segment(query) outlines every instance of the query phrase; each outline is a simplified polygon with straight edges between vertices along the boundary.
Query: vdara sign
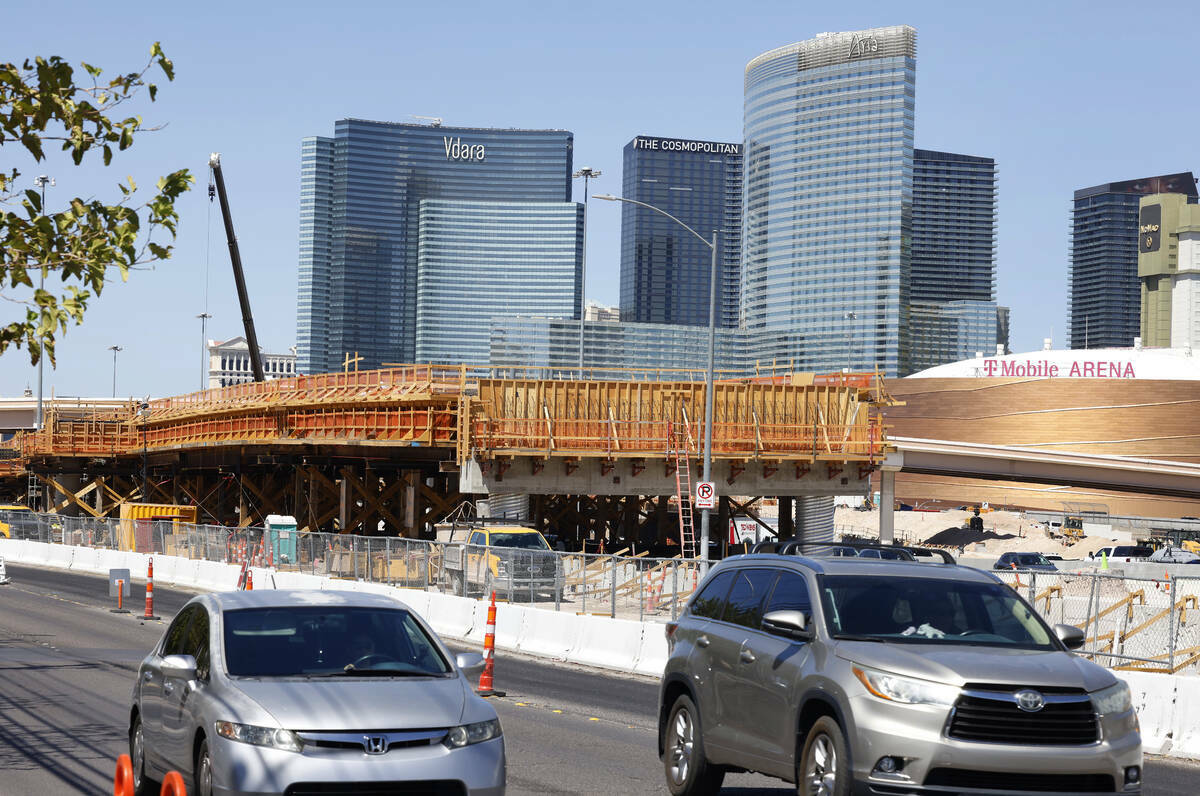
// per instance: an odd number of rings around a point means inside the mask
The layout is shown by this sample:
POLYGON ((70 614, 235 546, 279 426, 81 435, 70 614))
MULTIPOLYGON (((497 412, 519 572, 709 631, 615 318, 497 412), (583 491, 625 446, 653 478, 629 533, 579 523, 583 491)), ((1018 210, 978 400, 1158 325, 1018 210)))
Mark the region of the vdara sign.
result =
POLYGON ((485 148, 483 144, 471 145, 463 145, 461 138, 444 137, 445 152, 447 160, 484 161, 485 157, 485 148))
POLYGON ((1132 379, 1136 378, 1133 363, 1128 361, 1084 360, 1059 363, 1044 359, 1034 360, 1015 360, 990 358, 983 360, 983 370, 985 376, 1049 378, 1091 378, 1132 379))

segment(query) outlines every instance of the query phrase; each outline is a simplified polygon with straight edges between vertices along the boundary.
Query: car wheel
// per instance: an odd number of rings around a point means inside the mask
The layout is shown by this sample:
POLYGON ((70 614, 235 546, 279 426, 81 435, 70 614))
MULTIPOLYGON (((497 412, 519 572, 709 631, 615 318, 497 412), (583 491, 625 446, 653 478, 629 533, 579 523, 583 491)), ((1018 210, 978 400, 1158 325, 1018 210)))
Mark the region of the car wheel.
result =
POLYGON ((212 766, 207 739, 203 739, 197 752, 194 770, 194 776, 193 791, 196 796, 212 796, 213 791, 212 780, 212 766))
POLYGON ((159 785, 148 778, 145 771, 146 746, 140 713, 134 720, 130 729, 129 740, 129 752, 132 765, 134 790, 135 796, 146 796, 159 793, 159 785))
POLYGON ((802 796, 848 796, 850 792, 850 774, 846 743, 842 732, 836 721, 828 716, 823 716, 815 722, 805 741, 797 778, 797 792, 802 796))
POLYGON ((665 730, 663 762, 668 790, 675 796, 706 796, 717 793, 721 788, 725 773, 723 768, 709 764, 705 756, 698 711, 692 700, 687 695, 681 695, 676 700, 671 710, 665 730))

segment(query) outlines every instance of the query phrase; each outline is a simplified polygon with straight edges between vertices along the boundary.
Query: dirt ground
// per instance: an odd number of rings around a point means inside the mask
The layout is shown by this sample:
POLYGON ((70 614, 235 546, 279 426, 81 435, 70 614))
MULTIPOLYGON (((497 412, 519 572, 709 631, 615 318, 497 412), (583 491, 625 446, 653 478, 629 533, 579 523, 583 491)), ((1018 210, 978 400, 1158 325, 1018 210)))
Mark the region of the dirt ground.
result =
MULTIPOLYGON (((964 510, 950 510, 938 512, 894 512, 896 537, 913 542, 966 548, 969 553, 996 555, 1011 551, 1033 551, 1058 554, 1073 559, 1084 558, 1099 548, 1121 542, 1118 537, 1089 536, 1072 545, 1062 537, 1051 536, 1044 524, 1024 517, 1021 513, 997 511, 983 513, 984 531, 969 531, 966 526, 973 512, 964 510)), ((835 526, 838 532, 871 538, 878 538, 879 514, 877 510, 863 511, 838 507, 835 514, 835 526)))

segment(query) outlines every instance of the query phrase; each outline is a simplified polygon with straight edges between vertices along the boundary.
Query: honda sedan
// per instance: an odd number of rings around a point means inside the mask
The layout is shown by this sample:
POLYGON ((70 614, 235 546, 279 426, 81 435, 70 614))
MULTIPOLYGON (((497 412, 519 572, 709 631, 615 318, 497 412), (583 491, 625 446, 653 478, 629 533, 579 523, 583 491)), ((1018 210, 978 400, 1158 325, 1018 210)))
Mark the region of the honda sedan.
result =
POLYGON ((209 594, 194 597, 175 618, 156 647, 141 663, 133 692, 128 734, 138 792, 156 792, 152 780, 178 769, 190 783, 189 793, 200 795, 421 792, 443 794, 503 794, 505 789, 505 749, 497 714, 486 701, 475 694, 463 670, 479 670, 483 658, 474 652, 453 657, 422 619, 398 601, 382 595, 349 592, 260 590, 209 594))

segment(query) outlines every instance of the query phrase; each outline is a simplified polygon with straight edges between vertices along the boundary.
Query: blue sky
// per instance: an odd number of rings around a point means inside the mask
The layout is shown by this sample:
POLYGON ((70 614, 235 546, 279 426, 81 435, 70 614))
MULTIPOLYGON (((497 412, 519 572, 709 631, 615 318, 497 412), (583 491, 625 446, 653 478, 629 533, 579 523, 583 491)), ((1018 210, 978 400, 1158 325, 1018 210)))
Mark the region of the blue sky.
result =
MULTIPOLYGON (((58 369, 46 373, 47 394, 105 396, 112 390, 112 345, 120 345, 117 392, 121 395, 170 394, 196 389, 200 380, 200 322, 208 267, 210 338, 242 334, 219 212, 206 201, 208 153, 221 151, 260 341, 271 351, 294 344, 300 138, 331 134, 335 120, 344 116, 405 122, 414 114, 443 117, 449 125, 567 128, 575 133, 575 163, 604 171, 593 192, 619 192, 622 146, 636 134, 740 142, 745 62, 766 50, 826 32, 907 23, 918 29, 916 146, 995 157, 999 170, 999 301, 1012 306, 1013 348, 1034 349, 1052 332, 1057 345, 1065 339, 1069 210, 1073 190, 1104 182, 1200 168, 1200 111, 1190 90, 1200 69, 1189 34, 1200 20, 1200 4, 1185 1, 1138 5, 1098 2, 973 4, 869 2, 845 4, 790 2, 423 3, 342 1, 333 3, 121 3, 118 12, 92 2, 14 3, 4 10, 0 60, 55 54, 117 72, 138 68, 157 39, 176 64, 177 80, 161 86, 158 103, 138 106, 148 123, 166 124, 104 169, 97 163, 77 168, 55 154, 43 165, 29 165, 12 146, 0 151, 0 166, 56 177, 47 202, 77 194, 112 199, 126 174, 145 184, 175 168, 192 168, 198 184, 180 203, 181 227, 174 258, 108 288, 59 343, 58 369)), ((596 202, 590 209, 587 297, 617 303, 620 207, 596 202)), ((24 351, 11 350, 0 357, 0 395, 13 396, 37 380, 24 351)), ((0 320, 7 323, 17 305, 8 304, 0 320)))

